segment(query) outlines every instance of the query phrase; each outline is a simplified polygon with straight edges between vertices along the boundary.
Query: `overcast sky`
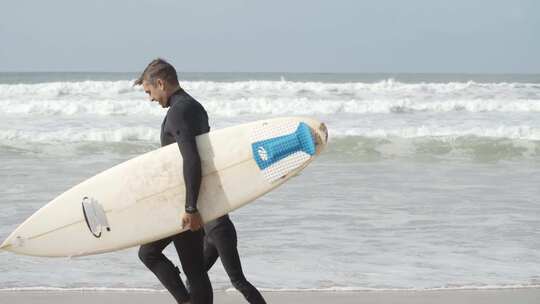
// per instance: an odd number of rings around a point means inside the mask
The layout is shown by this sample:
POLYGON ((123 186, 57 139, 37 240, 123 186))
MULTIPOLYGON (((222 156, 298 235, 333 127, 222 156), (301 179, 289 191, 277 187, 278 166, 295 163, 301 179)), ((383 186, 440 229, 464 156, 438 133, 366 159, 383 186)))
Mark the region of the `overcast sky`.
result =
POLYGON ((0 0, 0 71, 141 71, 151 59, 159 56, 168 59, 181 71, 212 72, 390 72, 540 73, 540 1, 534 0, 406 0, 375 0, 371 1, 353 0, 223 0, 219 1, 147 0, 80 0, 16 1, 0 0))

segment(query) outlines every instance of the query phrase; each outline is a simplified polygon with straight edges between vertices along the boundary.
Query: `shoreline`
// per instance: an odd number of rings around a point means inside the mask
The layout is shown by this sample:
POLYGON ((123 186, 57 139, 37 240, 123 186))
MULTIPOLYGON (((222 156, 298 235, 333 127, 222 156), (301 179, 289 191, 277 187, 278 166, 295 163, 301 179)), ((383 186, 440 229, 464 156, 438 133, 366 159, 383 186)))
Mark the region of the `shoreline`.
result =
MULTIPOLYGON (((405 293, 414 292, 430 292, 475 291, 519 290, 524 289, 540 289, 540 285, 523 285, 518 284, 514 285, 499 285, 471 286, 445 287, 421 288, 379 288, 345 287, 313 288, 257 288, 260 292, 271 293, 351 293, 364 293, 377 292, 381 293, 388 292, 401 292, 405 293)), ((165 288, 160 289, 137 287, 64 287, 42 286, 35 286, 33 287, 8 287, 0 288, 0 293, 18 293, 16 292, 29 293, 33 292, 42 293, 62 293, 66 292, 83 293, 164 293, 168 292, 165 288)), ((233 286, 225 289, 221 288, 215 288, 214 293, 237 293, 238 291, 233 286)))
MULTIPOLYGON (((261 291, 268 303, 292 304, 297 303, 308 303, 321 304, 325 303, 340 304, 365 303, 418 304, 424 303, 455 304, 472 303, 476 304, 531 303, 540 303, 540 287, 527 287, 523 288, 483 289, 422 290, 378 291, 261 291)), ((52 290, 47 291, 39 290, 0 290, 0 304, 16 303, 27 304, 33 303, 56 304, 73 303, 84 304, 103 303, 101 304, 124 303, 136 304, 148 303, 159 304, 174 303, 173 299, 167 292, 159 290, 153 291, 142 290, 136 291, 80 290, 52 290)), ((224 291, 214 291, 214 303, 246 303, 241 294, 235 291, 224 291)))

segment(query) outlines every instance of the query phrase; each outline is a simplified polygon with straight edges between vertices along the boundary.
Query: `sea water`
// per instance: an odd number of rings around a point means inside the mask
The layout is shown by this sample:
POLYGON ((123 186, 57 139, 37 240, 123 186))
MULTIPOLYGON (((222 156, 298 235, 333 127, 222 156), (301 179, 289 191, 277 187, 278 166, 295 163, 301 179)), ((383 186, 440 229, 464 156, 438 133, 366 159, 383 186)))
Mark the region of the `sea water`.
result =
MULTIPOLYGON (((330 138, 327 150, 298 177, 231 215, 238 232, 240 253, 246 277, 260 289, 344 290, 525 287, 540 285, 540 75, 338 74, 180 73, 181 86, 202 103, 209 113, 211 128, 217 129, 266 118, 295 115, 315 117, 328 125, 330 138)), ((39 208, 70 187, 116 164, 159 147, 160 126, 166 110, 151 102, 140 87, 131 86, 137 73, 0 73, 0 239, 4 239, 24 220, 39 208)), ((111 289, 163 289, 158 281, 138 259, 136 247, 123 251, 79 258, 35 258, 0 251, 0 289, 42 288, 111 289)), ((226 289, 231 286, 219 261, 209 273, 215 289, 226 289)), ((165 252, 177 264, 178 259, 171 245, 165 252)))

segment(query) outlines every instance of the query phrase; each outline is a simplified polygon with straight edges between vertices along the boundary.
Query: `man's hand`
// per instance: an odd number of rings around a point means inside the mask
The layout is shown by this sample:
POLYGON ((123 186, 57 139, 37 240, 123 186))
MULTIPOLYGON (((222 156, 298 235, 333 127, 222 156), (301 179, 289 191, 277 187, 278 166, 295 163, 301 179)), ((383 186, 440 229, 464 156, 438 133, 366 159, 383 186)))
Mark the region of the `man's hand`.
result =
POLYGON ((196 213, 184 213, 183 217, 182 218, 182 228, 186 228, 192 231, 196 231, 200 229, 201 228, 203 224, 202 219, 199 213, 195 212, 196 213))

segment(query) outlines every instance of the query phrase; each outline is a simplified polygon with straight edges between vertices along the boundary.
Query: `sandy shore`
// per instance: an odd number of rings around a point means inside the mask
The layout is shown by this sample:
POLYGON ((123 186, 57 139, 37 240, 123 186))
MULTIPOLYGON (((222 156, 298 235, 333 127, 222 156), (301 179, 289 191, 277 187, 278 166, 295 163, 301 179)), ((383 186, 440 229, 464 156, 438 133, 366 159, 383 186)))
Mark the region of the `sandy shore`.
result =
MULTIPOLYGON (((467 303, 476 304, 497 304, 501 303, 516 304, 527 303, 536 304, 540 303, 540 288, 527 288, 523 289, 460 290, 434 291, 388 291, 380 292, 376 291, 362 292, 264 292, 263 294, 268 303, 290 304, 297 303, 321 303, 340 304, 365 303, 420 304, 424 303, 451 304, 463 304, 467 303)), ((49 291, 45 292, 39 291, 2 291, 0 295, 0 304, 28 304, 33 303, 60 304, 110 304, 126 303, 133 304, 145 303, 158 304, 175 304, 174 300, 167 293, 161 292, 105 292, 91 291, 79 292, 75 291, 63 292, 49 291)), ((214 292, 214 303, 218 304, 241 303, 247 303, 238 292, 214 292)))

